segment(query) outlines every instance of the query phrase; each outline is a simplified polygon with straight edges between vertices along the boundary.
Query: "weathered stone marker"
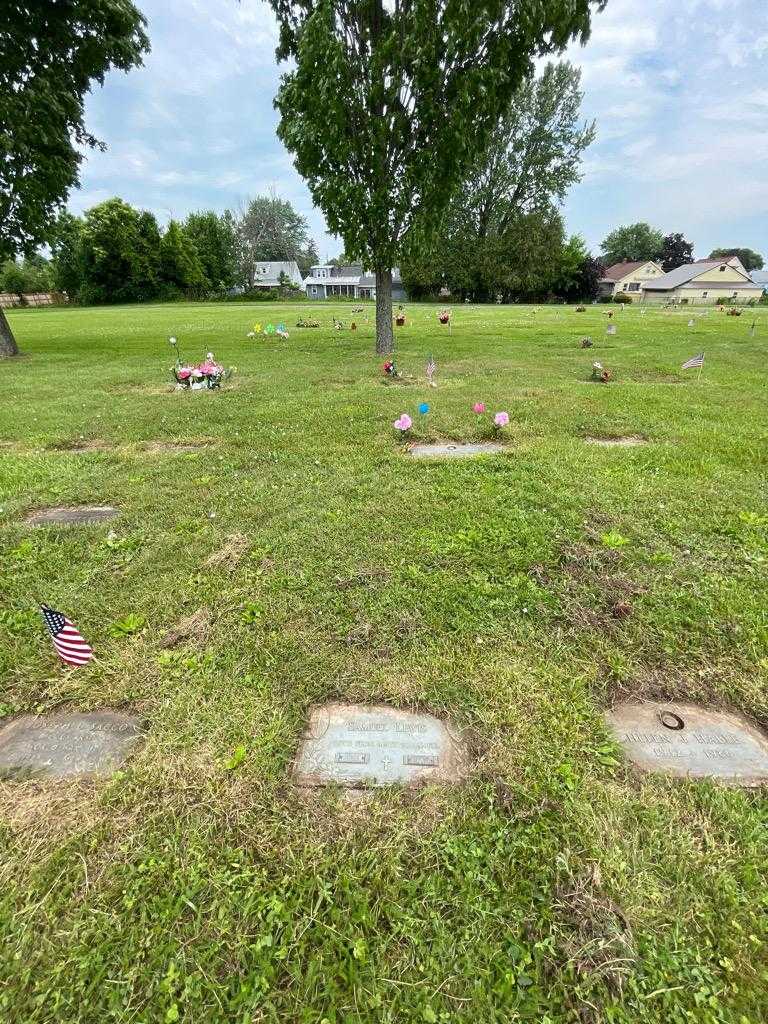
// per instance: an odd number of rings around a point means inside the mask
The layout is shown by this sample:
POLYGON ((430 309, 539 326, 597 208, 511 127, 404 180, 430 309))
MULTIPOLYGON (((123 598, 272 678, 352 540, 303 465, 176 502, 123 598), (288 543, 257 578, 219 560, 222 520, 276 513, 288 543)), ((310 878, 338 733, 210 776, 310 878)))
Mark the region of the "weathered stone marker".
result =
POLYGON ((768 738, 740 714, 712 711, 694 705, 650 702, 642 704, 624 703, 605 714, 606 721, 629 758, 642 769, 662 772, 684 778, 714 778, 733 785, 755 786, 768 781, 768 738))
POLYGON ((313 710, 294 765, 294 777, 299 786, 314 787, 335 783, 347 787, 381 786, 396 783, 412 786, 427 782, 456 783, 463 779, 467 766, 467 752, 460 738, 441 720, 432 715, 411 713, 384 706, 329 704, 313 710))
POLYGON ((0 777, 26 776, 40 773, 56 778, 63 778, 107 772, 119 766, 145 735, 138 717, 118 712, 104 711, 93 713, 56 714, 48 716, 24 716, 0 728, 0 777))
POLYGON ((119 510, 111 506, 76 506, 45 509, 32 513, 25 520, 26 524, 35 526, 46 525, 89 525, 103 522, 119 515, 119 510))
POLYGON ((465 443, 448 443, 425 444, 419 443, 411 445, 409 451, 413 458, 465 458, 483 455, 497 454, 504 451, 504 447, 501 443, 491 442, 465 443))

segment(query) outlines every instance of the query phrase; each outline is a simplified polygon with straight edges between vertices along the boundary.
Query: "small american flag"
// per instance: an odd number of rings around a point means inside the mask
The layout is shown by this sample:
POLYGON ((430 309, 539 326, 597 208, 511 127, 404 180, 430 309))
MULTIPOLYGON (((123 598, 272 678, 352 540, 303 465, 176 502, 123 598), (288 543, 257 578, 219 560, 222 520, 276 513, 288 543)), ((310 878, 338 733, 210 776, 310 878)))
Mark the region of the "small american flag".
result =
POLYGON ((55 648, 61 659, 69 665, 80 666, 89 662, 93 657, 93 650, 86 642, 73 623, 60 612, 42 604, 41 609, 45 624, 51 635, 55 648))
POLYGON ((688 360, 682 365, 681 369, 688 369, 702 367, 704 362, 704 353, 701 353, 688 360))
POLYGON ((432 381, 433 378, 436 371, 436 364, 432 355, 430 354, 426 367, 426 373, 428 380, 432 381))

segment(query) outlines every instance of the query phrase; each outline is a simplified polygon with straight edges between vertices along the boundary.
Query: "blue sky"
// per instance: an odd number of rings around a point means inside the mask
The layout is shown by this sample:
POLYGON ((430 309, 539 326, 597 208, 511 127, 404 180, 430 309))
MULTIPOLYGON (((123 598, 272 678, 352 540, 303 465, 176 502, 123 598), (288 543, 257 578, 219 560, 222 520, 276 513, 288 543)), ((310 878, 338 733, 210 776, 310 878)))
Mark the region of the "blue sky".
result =
MULTIPOLYGON (((564 208, 568 231, 581 233, 596 252, 605 233, 620 224, 643 219, 665 231, 683 231, 701 257, 719 244, 755 247, 768 258, 768 7, 765 0, 609 0, 606 10, 594 19, 592 37, 585 47, 573 47, 566 56, 583 71, 584 117, 597 119, 598 138, 585 156, 583 181, 571 191, 564 208)), ((87 127, 109 145, 106 153, 90 153, 82 170, 82 188, 71 195, 70 208, 77 212, 115 194, 155 213, 161 222, 202 208, 232 209, 249 196, 273 188, 306 216, 323 257, 336 255, 343 244, 327 234, 324 221, 275 134, 277 119, 272 104, 280 73, 274 58, 276 31, 269 7, 259 0, 137 0, 149 23, 152 50, 143 68, 126 75, 115 73, 87 100, 87 127)))

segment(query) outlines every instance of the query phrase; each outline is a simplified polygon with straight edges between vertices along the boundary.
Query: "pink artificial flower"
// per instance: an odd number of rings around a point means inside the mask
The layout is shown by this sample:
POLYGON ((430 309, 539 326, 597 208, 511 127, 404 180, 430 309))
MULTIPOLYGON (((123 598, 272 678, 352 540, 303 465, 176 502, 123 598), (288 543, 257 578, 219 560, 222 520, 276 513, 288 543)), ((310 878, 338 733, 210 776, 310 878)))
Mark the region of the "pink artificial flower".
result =
POLYGON ((484 403, 478 402, 473 405, 473 410, 476 414, 480 414, 484 413, 486 408, 484 403))
POLYGON ((395 429, 405 432, 410 429, 412 425, 412 419, 407 413, 403 413, 398 420, 395 421, 393 425, 395 429))
POLYGON ((182 380, 186 379, 190 376, 192 371, 188 368, 184 368, 177 371, 177 377, 182 380))
POLYGON ((215 364, 208 362, 200 365, 197 369, 200 374, 204 376, 208 376, 213 375, 218 371, 218 367, 215 364))
POLYGON ((501 411, 496 413, 494 417, 494 422, 497 427, 503 427, 509 425, 509 414, 505 411, 501 411))

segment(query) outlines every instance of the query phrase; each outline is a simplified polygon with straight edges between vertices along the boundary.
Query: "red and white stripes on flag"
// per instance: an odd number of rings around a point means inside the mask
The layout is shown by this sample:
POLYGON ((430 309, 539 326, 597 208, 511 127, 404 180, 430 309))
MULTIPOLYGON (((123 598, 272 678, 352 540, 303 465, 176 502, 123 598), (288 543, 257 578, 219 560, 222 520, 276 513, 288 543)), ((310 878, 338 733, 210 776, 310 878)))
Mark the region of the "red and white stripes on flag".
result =
POLYGON ((700 353, 685 362, 681 368, 686 369, 702 367, 704 362, 704 353, 700 353))
POLYGON ((41 609, 45 624, 51 635, 56 650, 62 660, 69 665, 80 666, 89 662, 93 657, 93 650, 86 642, 73 623, 60 612, 42 604, 41 609))

